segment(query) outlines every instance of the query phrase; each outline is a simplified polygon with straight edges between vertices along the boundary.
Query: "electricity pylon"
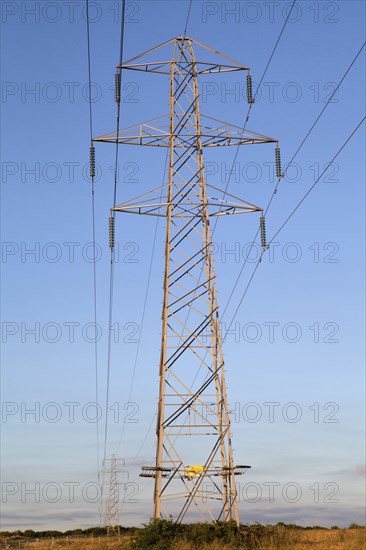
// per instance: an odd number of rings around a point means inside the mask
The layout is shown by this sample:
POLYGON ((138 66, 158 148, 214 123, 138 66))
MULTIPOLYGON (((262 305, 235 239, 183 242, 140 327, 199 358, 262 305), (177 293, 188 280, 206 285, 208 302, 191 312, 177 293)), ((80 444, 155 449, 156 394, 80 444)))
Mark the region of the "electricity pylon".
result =
MULTIPOLYGON (((239 521, 235 478, 251 466, 235 465, 233 457, 214 267, 210 217, 253 212, 261 212, 262 247, 265 246, 263 209, 205 183, 203 147, 277 143, 274 139, 200 114, 198 79, 200 75, 247 70, 248 102, 253 103, 249 68, 189 37, 176 37, 118 66, 117 70, 135 70, 169 75, 170 89, 170 113, 166 116, 98 137, 93 141, 146 146, 167 147, 169 158, 167 184, 110 209, 111 248, 114 244, 114 212, 124 212, 166 217, 165 264, 159 396, 156 432, 157 436, 155 465, 142 467, 141 476, 154 478, 154 518, 172 515, 180 523, 194 507, 203 520, 239 521), (165 48, 174 49, 169 61, 151 61, 151 54, 165 48), (205 61, 196 60, 196 50, 204 51, 205 61)), ((121 94, 117 88, 116 97, 118 102, 121 94)), ((117 73, 117 87, 121 84, 117 73)))
POLYGON ((119 479, 119 475, 122 471, 121 466, 121 462, 123 459, 117 457, 113 454, 110 459, 106 459, 106 461, 110 461, 110 468, 103 471, 109 474, 108 491, 108 495, 106 499, 104 519, 104 524, 107 530, 107 535, 120 535, 120 487, 121 483, 119 479))

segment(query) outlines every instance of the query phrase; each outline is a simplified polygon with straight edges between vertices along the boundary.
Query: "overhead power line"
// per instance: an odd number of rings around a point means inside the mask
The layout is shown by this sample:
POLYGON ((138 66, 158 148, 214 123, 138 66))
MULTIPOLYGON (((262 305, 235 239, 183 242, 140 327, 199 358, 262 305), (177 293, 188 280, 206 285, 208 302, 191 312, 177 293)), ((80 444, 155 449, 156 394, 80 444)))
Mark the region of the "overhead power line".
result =
MULTIPOLYGON (((113 304, 114 280, 114 249, 111 245, 110 262, 109 299, 108 328, 108 340, 107 363, 106 399, 105 414, 104 446, 103 459, 103 463, 105 463, 107 446, 108 432, 108 423, 110 376, 112 339, 113 304)), ((120 128, 120 116, 121 108, 120 101, 121 79, 121 68, 117 68, 116 76, 116 99, 117 105, 116 128, 117 136, 120 128)), ((123 60, 125 16, 126 0, 122 0, 122 14, 120 34, 119 59, 119 65, 121 65, 123 60)), ((118 169, 119 146, 118 140, 116 140, 115 155, 114 180, 113 205, 115 208, 117 197, 118 169)), ((114 228, 114 210, 111 216, 113 221, 112 222, 114 228)))
POLYGON ((192 6, 192 0, 189 0, 189 3, 187 15, 186 19, 185 26, 183 34, 183 36, 186 36, 189 20, 192 6))
MULTIPOLYGON (((95 211, 95 170, 93 164, 94 158, 93 137, 92 101, 91 90, 91 54, 90 31, 89 6, 89 1, 86 0, 86 19, 87 41, 88 84, 89 100, 89 119, 91 163, 90 169, 91 175, 91 199, 92 221, 93 263, 92 261, 93 275, 93 287, 94 325, 96 331, 97 323, 97 288, 96 265, 96 244, 95 211)), ((99 405, 99 384, 98 361, 98 339, 95 337, 94 348, 95 378, 95 400, 98 407, 99 405)), ((96 449, 97 475, 98 485, 100 485, 100 468, 99 445, 99 423, 97 420, 96 425, 96 449)), ((101 507, 99 510, 101 520, 101 507)))
MULTIPOLYGON (((266 216, 271 206, 274 197, 277 193, 280 182, 295 159, 311 134, 325 111, 326 110, 335 94, 339 89, 341 85, 353 66, 365 46, 366 42, 364 42, 343 74, 337 85, 328 99, 326 103, 302 140, 297 148, 290 161, 286 165, 282 173, 282 177, 277 182, 266 207, 263 214, 266 216)), ((259 228, 258 228, 251 243, 250 247, 243 264, 240 270, 225 306, 221 317, 223 317, 233 296, 247 263, 259 233, 259 228)))
MULTIPOLYGON (((270 65, 274 55, 276 51, 282 36, 286 27, 295 4, 297 0, 293 0, 290 8, 288 11, 287 16, 281 29, 278 37, 272 50, 261 77, 254 96, 253 100, 249 105, 244 124, 242 130, 241 135, 243 136, 247 126, 249 119, 251 110, 254 104, 264 78, 270 65)), ((238 145, 236 148, 231 168, 229 172, 227 181, 224 192, 224 197, 225 197, 230 183, 234 168, 238 155, 240 146, 238 145)), ((218 220, 218 218, 216 218, 212 234, 215 232, 218 220)))
MULTIPOLYGON (((272 243, 277 236, 283 229, 300 207, 330 167, 349 142, 366 119, 366 117, 363 117, 329 162, 326 164, 325 168, 302 198, 287 217, 269 241, 268 246, 272 243)), ((249 280, 243 293, 239 301, 233 316, 224 335, 227 335, 248 291, 257 270, 262 260, 263 255, 265 254, 265 250, 263 250, 258 260, 249 280)))

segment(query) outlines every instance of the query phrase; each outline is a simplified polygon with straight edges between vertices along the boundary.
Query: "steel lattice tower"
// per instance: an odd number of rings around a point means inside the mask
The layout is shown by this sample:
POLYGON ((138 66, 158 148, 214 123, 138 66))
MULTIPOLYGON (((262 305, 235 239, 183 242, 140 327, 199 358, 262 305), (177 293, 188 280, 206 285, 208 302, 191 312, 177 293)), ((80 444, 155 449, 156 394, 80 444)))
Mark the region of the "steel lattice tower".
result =
POLYGON ((120 529, 120 485, 119 474, 122 472, 120 463, 122 459, 112 455, 110 459, 106 459, 110 462, 110 468, 103 473, 109 473, 108 492, 105 507, 104 522, 108 535, 112 534, 119 535, 120 529))
POLYGON ((114 212, 125 212, 166 217, 165 267, 160 366, 160 384, 156 433, 157 437, 155 466, 143 467, 141 476, 154 478, 154 518, 172 515, 179 522, 194 508, 203 519, 239 522, 235 476, 244 473, 249 466, 235 465, 233 458, 223 356, 212 247, 210 217, 253 212, 263 213, 263 209, 205 183, 203 147, 239 145, 276 142, 276 140, 200 114, 198 77, 202 75, 243 70, 249 72, 249 68, 189 37, 176 37, 124 63, 116 68, 159 73, 169 75, 170 87, 170 115, 95 138, 94 141, 165 147, 169 148, 168 181, 166 185, 112 208, 111 225, 114 234, 114 212), (152 53, 165 48, 174 49, 169 61, 149 61, 152 53), (205 53, 207 61, 196 60, 197 50, 205 53))

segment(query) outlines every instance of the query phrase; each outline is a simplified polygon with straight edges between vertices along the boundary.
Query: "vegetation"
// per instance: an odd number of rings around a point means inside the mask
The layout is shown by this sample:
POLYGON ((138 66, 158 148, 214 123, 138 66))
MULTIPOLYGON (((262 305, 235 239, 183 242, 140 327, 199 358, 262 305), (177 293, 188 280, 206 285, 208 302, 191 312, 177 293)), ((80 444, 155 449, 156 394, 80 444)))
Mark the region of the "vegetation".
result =
POLYGON ((58 531, 49 531, 39 532, 31 530, 10 532, 0 532, 0 548, 21 548, 43 550, 62 548, 70 550, 232 550, 308 550, 313 547, 317 550, 366 550, 366 527, 352 523, 347 530, 333 526, 329 529, 321 527, 303 527, 293 524, 262 525, 258 523, 251 525, 242 525, 238 528, 234 522, 213 524, 205 523, 186 524, 180 525, 171 520, 152 520, 142 528, 121 528, 121 536, 107 538, 105 528, 76 529, 62 533, 58 531))

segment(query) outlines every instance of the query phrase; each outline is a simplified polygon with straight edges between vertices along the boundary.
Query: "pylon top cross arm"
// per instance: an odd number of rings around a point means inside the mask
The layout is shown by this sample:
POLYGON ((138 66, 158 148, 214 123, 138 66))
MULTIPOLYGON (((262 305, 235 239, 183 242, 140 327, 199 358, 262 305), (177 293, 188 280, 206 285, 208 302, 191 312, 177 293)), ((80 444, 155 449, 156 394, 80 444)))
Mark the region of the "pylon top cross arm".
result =
POLYGON ((249 67, 214 49, 198 41, 191 37, 180 36, 169 40, 152 48, 117 66, 117 69, 125 69, 164 74, 170 74, 172 64, 177 65, 177 69, 182 72, 191 72, 193 68, 197 75, 232 72, 235 71, 250 71, 249 67), (188 59, 180 56, 179 52, 191 46, 195 48, 199 55, 205 55, 205 60, 188 59), (164 58, 158 61, 151 59, 151 53, 158 51, 164 58), (169 51, 170 59, 166 60, 169 51))

